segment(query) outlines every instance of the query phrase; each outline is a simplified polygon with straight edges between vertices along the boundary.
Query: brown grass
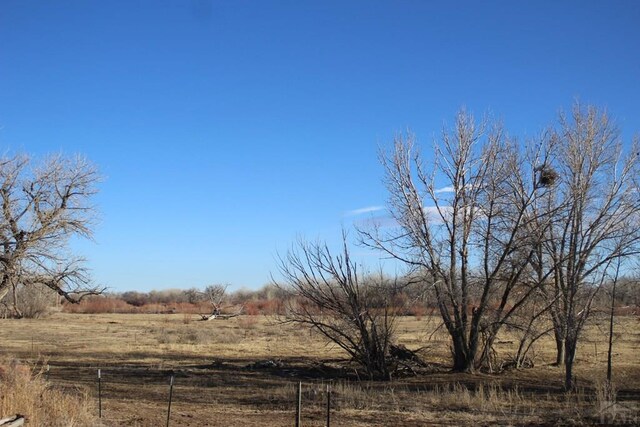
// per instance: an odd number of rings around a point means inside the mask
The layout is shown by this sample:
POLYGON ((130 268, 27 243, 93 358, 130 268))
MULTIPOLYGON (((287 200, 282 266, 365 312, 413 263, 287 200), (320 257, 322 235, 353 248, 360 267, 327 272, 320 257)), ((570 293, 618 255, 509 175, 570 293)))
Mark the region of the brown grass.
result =
POLYGON ((44 371, 39 371, 34 374, 31 367, 14 360, 0 364, 0 418, 17 414, 26 415, 27 423, 34 426, 98 426, 98 421, 94 415, 94 405, 89 398, 88 391, 78 388, 64 391, 56 388, 44 378, 44 371))
MULTIPOLYGON (((606 369, 606 335, 597 324, 591 325, 583 338, 576 364, 579 392, 568 395, 561 391, 563 370, 551 365, 555 358, 551 339, 543 339, 536 349, 535 368, 494 374, 453 374, 437 366, 449 364, 449 344, 446 331, 438 329, 438 319, 431 316, 402 318, 398 324, 398 341, 412 349, 425 347, 420 354, 436 368, 415 377, 400 377, 391 382, 357 382, 343 352, 307 330, 278 324, 271 317, 249 316, 205 322, 180 314, 80 314, 58 313, 46 320, 0 320, 1 353, 34 363, 44 356, 51 365, 51 384, 71 390, 86 390, 95 399, 97 368, 103 369, 103 407, 106 425, 160 426, 165 422, 169 375, 176 377, 171 426, 238 425, 292 425, 296 382, 304 382, 304 425, 322 426, 326 385, 331 384, 334 398, 332 426, 464 424, 541 424, 594 422, 611 399, 601 391, 606 369), (266 360, 274 361, 274 366, 257 363, 266 360)), ((637 318, 620 318, 615 342, 614 375, 620 400, 636 406, 640 398, 640 369, 636 360, 640 345, 637 318)), ((498 357, 506 358, 517 346, 513 336, 505 332, 497 342, 498 357)))

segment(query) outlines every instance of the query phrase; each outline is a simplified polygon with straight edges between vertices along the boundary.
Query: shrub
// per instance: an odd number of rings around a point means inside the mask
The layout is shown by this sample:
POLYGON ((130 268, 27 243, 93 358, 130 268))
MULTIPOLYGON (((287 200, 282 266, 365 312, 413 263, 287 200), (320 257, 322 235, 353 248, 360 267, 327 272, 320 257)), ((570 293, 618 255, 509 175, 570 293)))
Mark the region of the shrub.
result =
POLYGON ((274 299, 259 299, 247 301, 244 305, 244 314, 251 315, 270 315, 281 314, 281 301, 274 299))
POLYGON ((79 304, 72 304, 68 303, 64 304, 63 309, 64 312, 75 313, 94 314, 103 313, 133 313, 137 312, 137 308, 120 299, 106 296, 97 296, 82 300, 79 304))

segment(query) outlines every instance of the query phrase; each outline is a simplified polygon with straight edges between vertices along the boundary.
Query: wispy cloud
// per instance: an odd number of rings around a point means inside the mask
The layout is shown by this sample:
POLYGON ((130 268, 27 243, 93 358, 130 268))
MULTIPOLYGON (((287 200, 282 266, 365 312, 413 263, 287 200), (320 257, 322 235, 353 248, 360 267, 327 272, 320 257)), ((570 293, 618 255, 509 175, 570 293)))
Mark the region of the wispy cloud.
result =
POLYGON ((455 191, 454 187, 450 186, 446 186, 435 190, 434 192, 437 193, 450 193, 455 191))
POLYGON ((440 210, 435 206, 424 206, 423 210, 427 219, 433 224, 442 224, 446 221, 448 221, 452 218, 453 208, 450 206, 445 206, 440 206, 440 210))
POLYGON ((354 222, 358 227, 365 228, 369 227, 382 228, 394 228, 399 225, 397 221, 393 218, 388 216, 377 216, 375 217, 371 217, 358 219, 354 222))
POLYGON ((384 206, 368 206, 370 207, 366 207, 348 211, 345 214, 345 216, 355 216, 364 214, 374 212, 380 211, 384 209, 384 206))

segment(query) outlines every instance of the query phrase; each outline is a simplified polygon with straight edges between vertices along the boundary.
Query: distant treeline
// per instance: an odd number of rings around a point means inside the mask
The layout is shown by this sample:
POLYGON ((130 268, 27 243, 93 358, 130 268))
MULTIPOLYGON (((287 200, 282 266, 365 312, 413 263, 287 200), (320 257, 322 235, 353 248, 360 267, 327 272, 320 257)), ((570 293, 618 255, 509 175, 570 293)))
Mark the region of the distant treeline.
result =
MULTIPOLYGON (((129 291, 119 293, 109 292, 102 295, 89 297, 77 304, 64 304, 63 311, 77 313, 194 313, 203 314, 211 312, 211 304, 201 289, 195 288, 177 289, 153 290, 149 292, 129 291)), ((284 297, 283 292, 273 285, 267 285, 257 290, 242 289, 227 293, 225 298, 228 305, 243 307, 243 314, 255 315, 262 314, 269 315, 278 313, 280 304, 284 297)))
MULTIPOLYGON (((86 298, 78 304, 63 303, 63 311, 75 313, 180 313, 203 314, 211 312, 211 304, 199 288, 180 289, 153 290, 149 292, 130 291, 122 292, 112 292, 86 298)), ((274 285, 266 285, 256 290, 242 289, 227 293, 226 298, 228 305, 243 308, 243 314, 252 315, 272 315, 281 313, 284 301, 291 296, 274 285)), ((402 315, 422 316, 432 314, 436 307, 428 303, 434 300, 424 295, 417 295, 412 286, 397 291, 394 299, 398 307, 402 307, 402 315)), ((640 314, 640 286, 637 281, 629 279, 621 279, 616 290, 616 303, 618 314, 640 314)), ((605 307, 610 297, 609 291, 610 285, 605 284, 599 294, 596 306, 605 307)))

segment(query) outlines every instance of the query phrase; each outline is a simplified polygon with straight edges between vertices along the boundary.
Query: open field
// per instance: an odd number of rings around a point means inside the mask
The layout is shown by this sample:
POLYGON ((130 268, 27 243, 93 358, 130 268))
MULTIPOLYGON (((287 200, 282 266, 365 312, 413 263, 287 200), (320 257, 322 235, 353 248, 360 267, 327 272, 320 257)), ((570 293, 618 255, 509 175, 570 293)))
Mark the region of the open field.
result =
MULTIPOLYGON (((414 376, 400 377, 391 382, 358 382, 353 371, 345 367, 344 354, 307 330, 277 324, 273 319, 260 316, 246 316, 225 320, 202 322, 183 314, 162 315, 122 314, 89 315, 58 313, 44 320, 0 320, 1 356, 51 366, 47 377, 55 387, 84 390, 96 395, 96 370, 103 369, 103 426, 157 426, 166 423, 169 376, 175 375, 171 420, 171 426, 238 426, 293 425, 296 381, 303 381, 303 425, 324 426, 324 404, 326 384, 332 384, 334 403, 331 425, 341 426, 521 424, 590 423, 604 419, 603 399, 598 397, 606 371, 606 334, 596 325, 590 326, 578 351, 576 370, 579 392, 569 396, 562 392, 563 369, 550 365, 555 359, 551 340, 541 342, 537 347, 534 368, 497 374, 451 374, 447 370, 448 342, 445 334, 432 331, 438 322, 432 318, 403 317, 398 324, 398 342, 412 349, 427 346, 420 354, 431 365, 414 376)), ((617 421, 637 420, 640 401, 640 332, 637 317, 619 318, 615 343, 614 376, 619 400, 632 410, 618 417, 617 421)), ((514 337, 504 334, 497 345, 500 358, 515 350, 514 337)))

